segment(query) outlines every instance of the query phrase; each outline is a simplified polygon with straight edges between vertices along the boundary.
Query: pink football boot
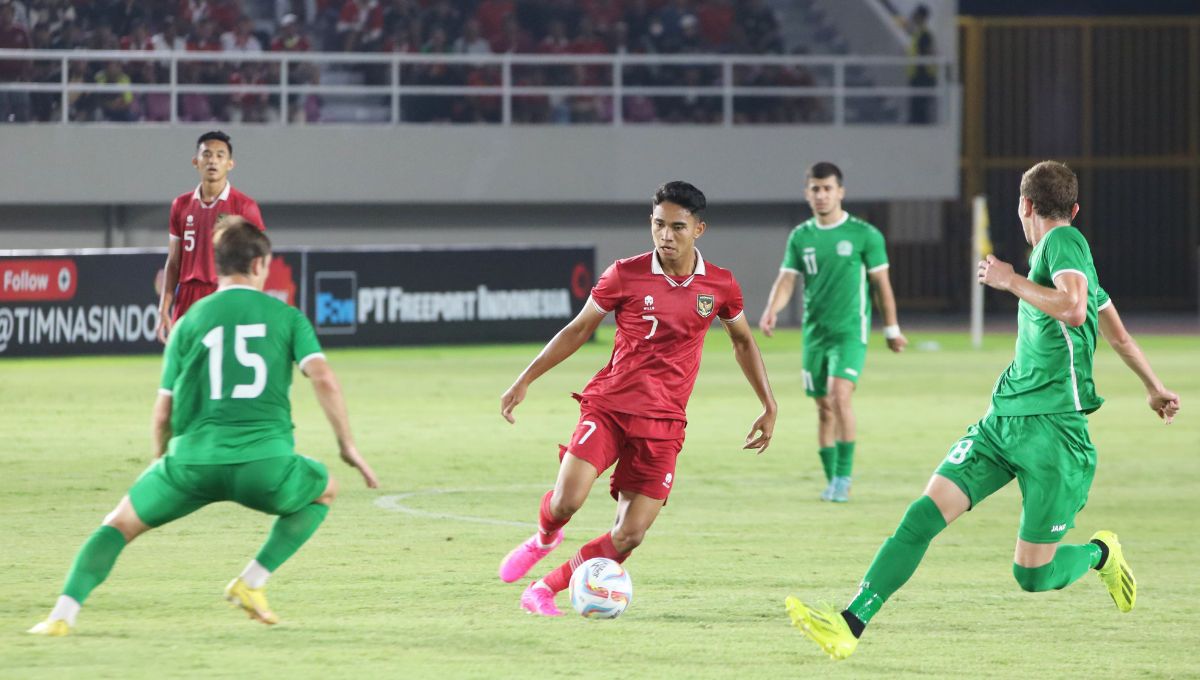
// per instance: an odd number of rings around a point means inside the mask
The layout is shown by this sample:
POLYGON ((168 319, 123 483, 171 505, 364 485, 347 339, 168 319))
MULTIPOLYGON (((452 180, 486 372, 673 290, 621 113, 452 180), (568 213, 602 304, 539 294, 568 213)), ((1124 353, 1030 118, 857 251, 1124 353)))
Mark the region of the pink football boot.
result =
POLYGON ((507 583, 515 582, 523 577, 542 559, 563 542, 563 532, 560 528, 549 548, 541 548, 536 532, 532 537, 516 547, 502 560, 499 569, 499 576, 501 580, 507 583))
POLYGON ((546 587, 537 587, 535 580, 523 593, 521 599, 521 607, 530 613, 542 616, 563 616, 562 612, 558 609, 554 601, 555 593, 546 587))

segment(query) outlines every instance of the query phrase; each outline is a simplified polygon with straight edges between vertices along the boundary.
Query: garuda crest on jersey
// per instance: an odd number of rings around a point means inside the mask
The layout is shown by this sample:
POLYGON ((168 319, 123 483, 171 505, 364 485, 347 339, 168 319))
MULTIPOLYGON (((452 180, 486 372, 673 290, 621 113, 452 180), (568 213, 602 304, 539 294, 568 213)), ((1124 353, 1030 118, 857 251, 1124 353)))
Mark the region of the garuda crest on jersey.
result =
POLYGON ((713 295, 709 294, 697 294, 696 309, 697 313, 702 317, 705 318, 709 317, 713 313, 715 301, 713 295))

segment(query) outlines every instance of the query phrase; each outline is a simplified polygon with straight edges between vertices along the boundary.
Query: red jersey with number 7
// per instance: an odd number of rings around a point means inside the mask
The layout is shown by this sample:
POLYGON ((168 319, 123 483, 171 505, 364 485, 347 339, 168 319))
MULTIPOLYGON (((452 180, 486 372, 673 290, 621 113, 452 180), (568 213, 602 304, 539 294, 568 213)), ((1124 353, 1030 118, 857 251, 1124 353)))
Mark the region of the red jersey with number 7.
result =
POLYGON ((617 327, 611 359, 591 380, 580 395, 585 400, 606 410, 652 418, 686 421, 686 406, 698 375, 705 335, 716 317, 730 323, 744 314, 741 288, 730 270, 705 262, 697 250, 695 271, 689 276, 670 276, 664 273, 655 250, 638 256, 616 261, 603 274, 591 292, 590 303, 603 314, 614 312, 617 327))
POLYGON ((254 200, 227 183, 225 188, 212 203, 205 204, 201 199, 201 190, 199 185, 194 191, 180 195, 172 203, 169 221, 170 238, 181 240, 181 253, 179 283, 200 282, 215 285, 217 280, 212 247, 213 228, 218 220, 228 214, 235 214, 243 217, 261 229, 266 230, 259 207, 254 200))

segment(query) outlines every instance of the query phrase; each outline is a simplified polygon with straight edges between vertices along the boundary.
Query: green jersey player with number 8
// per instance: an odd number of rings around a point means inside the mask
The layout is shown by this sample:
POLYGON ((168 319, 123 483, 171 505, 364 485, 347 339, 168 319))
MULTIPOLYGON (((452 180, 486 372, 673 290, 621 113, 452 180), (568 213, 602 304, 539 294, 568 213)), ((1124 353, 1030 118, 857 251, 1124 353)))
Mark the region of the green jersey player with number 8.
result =
POLYGON ((140 534, 180 518, 216 501, 232 501, 278 518, 265 544, 243 572, 226 587, 225 598, 256 620, 270 625, 278 622, 263 593, 267 578, 310 538, 325 518, 338 488, 322 463, 294 453, 289 394, 295 364, 310 378, 319 402, 334 430, 343 460, 360 472, 369 488, 377 487, 376 476, 355 448, 340 387, 322 352, 310 322, 296 309, 261 292, 270 267, 270 244, 265 234, 243 217, 231 216, 221 219, 213 238, 218 280, 217 291, 196 304, 170 333, 154 418, 155 459, 79 551, 57 603, 49 617, 28 632, 53 636, 68 635, 84 600, 106 578, 124 547, 140 534))
POLYGON ((1111 300, 1100 286, 1087 240, 1071 223, 1078 211, 1078 179, 1066 165, 1046 160, 1025 172, 1020 185, 1019 214, 1027 242, 1033 247, 1028 278, 1014 273, 1012 266, 990 255, 979 263, 978 282, 1019 297, 1018 334, 1014 360, 996 383, 987 413, 954 444, 919 499, 910 505, 894 534, 880 548, 849 605, 843 610, 808 606, 791 596, 785 602, 792 622, 834 659, 846 659, 855 649, 866 626, 890 596, 913 575, 932 539, 955 519, 1016 478, 1022 493, 1022 511, 1012 575, 1023 590, 1031 592, 1063 589, 1094 568, 1120 611, 1129 612, 1136 602, 1136 583, 1115 532, 1098 531, 1084 544, 1060 543, 1087 501, 1097 456, 1088 436, 1087 416, 1102 405, 1091 376, 1097 335, 1101 334, 1146 387, 1148 406, 1169 424, 1180 408, 1180 396, 1166 389, 1125 329, 1111 300))

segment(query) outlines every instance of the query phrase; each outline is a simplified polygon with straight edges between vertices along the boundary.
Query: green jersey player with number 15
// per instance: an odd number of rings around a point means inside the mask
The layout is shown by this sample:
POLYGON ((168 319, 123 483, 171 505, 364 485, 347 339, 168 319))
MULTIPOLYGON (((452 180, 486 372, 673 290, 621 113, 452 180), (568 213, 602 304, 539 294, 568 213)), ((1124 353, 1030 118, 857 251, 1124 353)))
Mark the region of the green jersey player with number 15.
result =
POLYGON ((338 488, 322 463, 295 453, 289 395, 295 364, 310 378, 319 402, 335 432, 343 460, 359 471, 370 488, 378 486, 374 473, 355 448, 339 384, 322 353, 312 326, 299 310, 262 293, 270 263, 270 244, 265 234, 243 217, 229 216, 220 220, 213 238, 218 280, 217 291, 194 305, 173 330, 168 341, 158 399, 154 408, 154 461, 78 552, 59 600, 48 618, 28 632, 53 636, 68 635, 84 600, 108 575, 123 548, 140 534, 185 516, 208 504, 227 500, 278 517, 266 543, 241 574, 226 587, 225 597, 255 620, 271 625, 279 621, 268 605, 263 589, 269 576, 311 537, 326 516, 338 488))
POLYGON ((1046 160, 1025 172, 1020 185, 1019 215, 1027 242, 1033 247, 1028 278, 1014 273, 1012 266, 990 255, 979 263, 978 282, 1019 297, 1018 334, 1014 360, 995 384, 988 412, 953 445, 918 500, 910 505, 895 532, 879 549, 850 604, 843 610, 811 607, 790 596, 785 603, 793 623, 835 660, 852 654, 867 624, 894 592, 912 576, 933 538, 955 519, 1016 478, 1022 494, 1022 511, 1012 575, 1024 591, 1037 592, 1065 588, 1094 568, 1120 611, 1129 612, 1136 602, 1136 582, 1114 532, 1097 531, 1086 544, 1060 543, 1086 503, 1096 464, 1096 452, 1089 439, 1087 416, 1102 405, 1091 376, 1097 335, 1101 334, 1145 385, 1149 407, 1169 424, 1180 408, 1179 396, 1165 388, 1123 325, 1111 300, 1099 284, 1088 241, 1071 223, 1079 209, 1077 177, 1065 164, 1046 160))
POLYGON ((805 194, 814 217, 792 229, 780 269, 759 325, 766 336, 772 335, 778 313, 789 302, 797 278, 802 278, 804 290, 803 345, 803 377, 806 395, 815 399, 818 410, 819 451, 827 485, 820 497, 824 501, 848 502, 855 449, 856 419, 851 399, 864 366, 872 311, 871 295, 876 295, 885 324, 884 335, 892 352, 901 352, 908 342, 899 329, 883 235, 874 226, 842 210, 845 192, 841 170, 834 163, 818 162, 807 171, 805 194))

